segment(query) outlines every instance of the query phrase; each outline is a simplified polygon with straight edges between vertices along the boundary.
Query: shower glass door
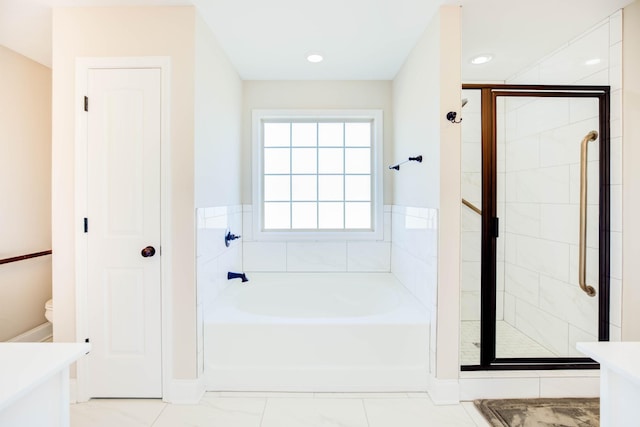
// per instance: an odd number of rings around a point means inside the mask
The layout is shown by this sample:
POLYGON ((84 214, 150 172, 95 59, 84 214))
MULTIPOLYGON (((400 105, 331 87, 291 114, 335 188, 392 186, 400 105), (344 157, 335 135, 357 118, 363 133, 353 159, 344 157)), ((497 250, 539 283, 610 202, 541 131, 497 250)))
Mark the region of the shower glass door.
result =
POLYGON ((599 109, 597 98, 497 96, 496 134, 497 138, 497 208, 500 228, 497 249, 496 358, 544 358, 582 356, 575 348, 576 341, 598 341, 598 301, 596 297, 599 279, 599 138, 592 138, 599 132, 599 109), (585 268, 587 285, 595 287, 596 293, 586 292, 580 287, 580 268, 585 268), (580 218, 587 222, 582 243, 580 236, 580 218), (581 266, 580 251, 585 250, 585 258, 581 266), (581 151, 584 144, 586 152, 581 163, 581 151), (587 179, 581 180, 581 168, 587 179), (580 202, 583 190, 586 198, 580 202))
POLYGON ((576 342, 608 340, 609 306, 608 279, 608 87, 492 86, 481 88, 482 108, 482 152, 480 357, 478 369, 543 369, 552 365, 559 367, 593 367, 593 362, 575 350, 576 342))

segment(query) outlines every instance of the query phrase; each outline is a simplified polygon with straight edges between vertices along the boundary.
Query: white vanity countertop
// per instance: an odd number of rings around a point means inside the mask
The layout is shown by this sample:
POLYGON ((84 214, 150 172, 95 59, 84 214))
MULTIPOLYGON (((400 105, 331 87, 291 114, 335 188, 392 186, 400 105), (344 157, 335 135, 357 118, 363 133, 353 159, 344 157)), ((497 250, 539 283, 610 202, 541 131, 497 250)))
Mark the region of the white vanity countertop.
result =
POLYGON ((640 385, 640 342, 578 342, 576 348, 581 352, 597 361, 606 368, 611 370, 627 378, 631 381, 640 385))
POLYGON ((90 350, 90 344, 86 343, 0 343, 0 411, 27 393, 36 386, 42 383, 50 377, 76 361, 90 350))

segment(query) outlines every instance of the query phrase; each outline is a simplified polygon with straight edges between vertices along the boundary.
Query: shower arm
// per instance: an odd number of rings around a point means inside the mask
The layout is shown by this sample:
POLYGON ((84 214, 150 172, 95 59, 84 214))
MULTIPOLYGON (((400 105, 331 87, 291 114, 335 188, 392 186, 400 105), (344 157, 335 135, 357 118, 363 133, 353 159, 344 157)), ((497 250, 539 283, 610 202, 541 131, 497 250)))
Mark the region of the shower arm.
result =
POLYGON ((579 237, 579 286, 585 293, 591 297, 596 296, 596 291, 594 287, 586 284, 586 257, 587 211, 587 154, 588 142, 597 140, 598 134, 596 131, 590 131, 583 139, 581 143, 580 170, 580 214, 579 237))

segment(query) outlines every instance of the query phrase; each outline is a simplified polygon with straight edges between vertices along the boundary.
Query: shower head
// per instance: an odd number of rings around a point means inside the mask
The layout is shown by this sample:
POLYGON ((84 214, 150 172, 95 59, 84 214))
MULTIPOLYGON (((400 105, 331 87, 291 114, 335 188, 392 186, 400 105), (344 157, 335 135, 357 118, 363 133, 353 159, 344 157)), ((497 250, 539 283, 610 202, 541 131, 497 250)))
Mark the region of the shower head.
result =
POLYGON ((463 98, 461 101, 461 108, 462 108, 468 103, 468 99, 467 98, 463 98))

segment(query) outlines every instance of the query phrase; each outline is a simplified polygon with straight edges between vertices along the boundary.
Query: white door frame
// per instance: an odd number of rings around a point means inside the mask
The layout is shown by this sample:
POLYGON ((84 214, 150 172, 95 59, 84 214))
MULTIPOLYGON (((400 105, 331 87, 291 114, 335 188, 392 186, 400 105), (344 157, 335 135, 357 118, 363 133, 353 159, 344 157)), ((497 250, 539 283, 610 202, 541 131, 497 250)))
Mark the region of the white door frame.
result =
MULTIPOLYGON (((87 168, 88 116, 84 109, 84 99, 88 89, 88 74, 90 69, 103 69, 152 68, 161 70, 161 161, 161 181, 160 185, 161 211, 160 251, 161 255, 161 289, 162 389, 163 401, 171 400, 172 371, 173 355, 171 295, 171 209, 170 138, 170 57, 87 57, 76 59, 75 115, 76 119, 75 140, 75 267, 76 299, 76 340, 83 343, 88 335, 87 293, 88 289, 87 252, 88 239, 83 226, 84 219, 87 215, 87 190, 88 173, 87 168)), ((88 362, 86 358, 81 358, 77 363, 77 381, 76 400, 82 402, 90 399, 88 383, 89 379, 88 362)))

